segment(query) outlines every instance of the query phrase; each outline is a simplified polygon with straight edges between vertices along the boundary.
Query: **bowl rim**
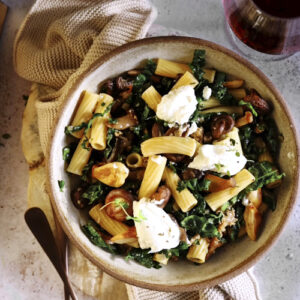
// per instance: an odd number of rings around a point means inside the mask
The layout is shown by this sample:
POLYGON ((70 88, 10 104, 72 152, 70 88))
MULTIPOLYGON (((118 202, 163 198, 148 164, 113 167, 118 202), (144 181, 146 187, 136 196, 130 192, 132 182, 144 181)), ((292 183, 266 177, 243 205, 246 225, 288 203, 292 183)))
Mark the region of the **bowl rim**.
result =
POLYGON ((93 72, 101 65, 115 56, 123 52, 137 47, 155 43, 170 43, 177 42, 193 44, 197 47, 207 47, 221 52, 229 56, 244 65, 258 77, 270 90, 275 97, 281 108, 287 116, 290 122, 291 129, 295 140, 296 150, 296 176, 291 183, 292 192, 290 200, 277 227, 275 232, 267 239, 266 243, 259 248, 248 258, 236 266, 224 273, 213 278, 204 281, 187 284, 172 285, 164 284, 149 283, 130 277, 130 275, 124 275, 118 274, 109 269, 93 256, 90 252, 88 248, 80 243, 70 229, 71 227, 66 221, 62 213, 56 204, 53 188, 51 184, 52 179, 50 162, 54 159, 53 146, 53 140, 58 129, 57 122, 51 131, 50 138, 47 149, 46 161, 47 185, 51 203, 55 215, 64 231, 70 240, 81 252, 86 257, 102 270, 112 276, 126 283, 148 289, 169 292, 185 292, 213 286, 231 279, 252 267, 271 247, 277 241, 285 226, 296 201, 300 179, 299 178, 299 140, 294 121, 283 98, 277 89, 266 75, 250 62, 236 53, 222 46, 212 42, 198 38, 178 36, 160 36, 141 39, 123 45, 102 56, 93 63, 88 70, 79 75, 66 95, 66 101, 61 105, 57 120, 59 120, 63 114, 65 108, 72 99, 72 95, 76 90, 78 85, 83 81, 85 77, 93 72))

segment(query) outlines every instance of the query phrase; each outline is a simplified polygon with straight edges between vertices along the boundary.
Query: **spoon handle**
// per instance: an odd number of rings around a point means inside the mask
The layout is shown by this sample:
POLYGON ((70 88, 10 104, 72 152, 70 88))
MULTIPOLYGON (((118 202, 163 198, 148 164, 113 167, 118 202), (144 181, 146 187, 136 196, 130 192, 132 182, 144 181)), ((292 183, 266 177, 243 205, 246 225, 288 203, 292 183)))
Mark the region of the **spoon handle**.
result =
POLYGON ((25 214, 25 220, 28 226, 35 237, 38 241, 41 246, 56 269, 58 273, 63 281, 65 286, 69 291, 70 296, 74 300, 78 300, 69 281, 62 263, 60 255, 51 229, 48 221, 43 211, 40 208, 34 207, 27 210, 25 214))

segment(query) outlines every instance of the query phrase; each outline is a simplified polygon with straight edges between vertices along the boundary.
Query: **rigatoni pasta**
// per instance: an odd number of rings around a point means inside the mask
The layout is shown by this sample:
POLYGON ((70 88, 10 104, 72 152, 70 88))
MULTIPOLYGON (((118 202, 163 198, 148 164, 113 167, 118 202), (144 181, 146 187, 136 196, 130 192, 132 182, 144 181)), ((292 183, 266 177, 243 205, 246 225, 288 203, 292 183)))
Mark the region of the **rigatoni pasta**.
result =
POLYGON ((229 200, 236 196, 243 190, 248 186, 255 181, 255 178, 248 170, 244 169, 234 176, 234 178, 236 183, 236 187, 228 188, 218 192, 210 193, 207 197, 206 195, 205 200, 212 210, 216 210, 229 200))
MULTIPOLYGON (((92 93, 88 91, 84 91, 81 96, 79 106, 76 112, 73 120, 71 124, 71 126, 76 127, 74 126, 79 126, 84 123, 86 123, 91 119, 96 106, 100 98, 99 94, 92 93)), ((84 129, 82 129, 78 131, 74 131, 70 134, 77 138, 81 138, 83 134, 84 129)))
POLYGON ((192 86, 193 88, 197 86, 199 82, 197 80, 189 71, 186 71, 180 78, 172 88, 173 89, 175 89, 182 86, 192 86))
POLYGON ((179 176, 170 169, 166 168, 164 172, 163 179, 165 180, 166 184, 170 189, 175 200, 177 205, 178 205, 183 212, 187 212, 192 209, 196 204, 197 206, 197 200, 190 191, 186 188, 181 191, 178 191, 177 187, 180 180, 179 176))
POLYGON ((95 114, 100 114, 102 115, 98 117, 93 120, 93 124, 89 141, 93 148, 97 150, 103 150, 106 148, 107 128, 106 124, 108 121, 110 117, 110 113, 106 111, 108 107, 112 104, 113 100, 113 98, 109 95, 103 93, 101 94, 100 95, 100 100, 99 100, 95 110, 95 114))
POLYGON ((167 160, 165 157, 161 156, 154 155, 149 157, 147 165, 145 172, 139 191, 139 196, 138 194, 139 199, 146 197, 147 198, 151 198, 151 197, 155 192, 158 188, 159 184, 160 184, 167 160))
POLYGON ((82 175, 82 171, 84 167, 88 162, 92 152, 92 148, 89 144, 87 136, 83 136, 79 142, 73 155, 70 163, 67 169, 68 172, 71 173, 78 175, 82 175))
POLYGON ((160 102, 161 100, 161 96, 153 86, 150 86, 149 88, 145 90, 141 97, 143 97, 142 98, 152 110, 156 111, 157 106, 160 102))
MULTIPOLYGON (((95 206, 89 211, 89 214, 93 220, 101 226, 101 227, 112 235, 115 236, 121 233, 127 232, 129 229, 129 227, 123 223, 111 218, 106 214, 105 210, 101 209, 103 207, 99 204, 95 206)), ((138 247, 138 243, 136 242, 132 242, 128 244, 134 247, 138 247)))
POLYGON ((159 58, 161 59, 158 59, 156 68, 155 73, 157 75, 163 76, 166 77, 175 78, 179 75, 177 74, 183 74, 187 71, 191 71, 189 66, 186 64, 179 63, 163 59, 159 58))
POLYGON ((200 263, 201 264, 205 262, 207 253, 208 253, 209 242, 208 239, 204 238, 201 238, 197 240, 195 244, 194 244, 190 247, 187 255, 187 259, 196 263, 200 263))
POLYGON ((196 141, 188 137, 165 136, 163 137, 158 137, 152 138, 147 140, 141 144, 141 148, 142 154, 146 157, 157 154, 168 153, 182 154, 190 156, 194 155, 196 147, 196 141))

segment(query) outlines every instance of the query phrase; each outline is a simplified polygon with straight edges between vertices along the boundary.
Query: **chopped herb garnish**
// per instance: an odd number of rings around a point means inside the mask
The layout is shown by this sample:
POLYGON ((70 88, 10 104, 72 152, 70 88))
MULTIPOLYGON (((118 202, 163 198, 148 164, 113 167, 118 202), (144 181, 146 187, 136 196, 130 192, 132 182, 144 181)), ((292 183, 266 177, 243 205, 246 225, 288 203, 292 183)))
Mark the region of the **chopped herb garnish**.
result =
POLYGON ((222 164, 216 163, 218 164, 214 164, 217 170, 217 172, 220 172, 222 167, 224 167, 224 165, 222 164))
POLYGON ((141 222, 145 220, 147 220, 142 213, 140 209, 137 217, 132 217, 128 215, 127 214, 126 220, 132 220, 136 222, 141 222))
POLYGON ((258 115, 257 113, 250 102, 245 102, 244 100, 240 100, 238 103, 238 105, 242 106, 246 106, 252 113, 256 118, 258 115))
POLYGON ((61 192, 63 192, 64 187, 65 185, 65 181, 63 180, 58 180, 58 185, 61 192))

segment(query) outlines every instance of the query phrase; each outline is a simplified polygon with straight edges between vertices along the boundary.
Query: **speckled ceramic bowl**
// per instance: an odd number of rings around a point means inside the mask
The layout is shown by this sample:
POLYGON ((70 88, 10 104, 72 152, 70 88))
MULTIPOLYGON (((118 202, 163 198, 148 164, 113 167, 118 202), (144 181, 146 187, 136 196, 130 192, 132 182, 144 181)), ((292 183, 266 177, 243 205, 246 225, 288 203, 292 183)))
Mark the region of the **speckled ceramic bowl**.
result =
POLYGON ((251 267, 272 245, 278 236, 287 220, 295 201, 298 182, 299 158, 298 147, 295 129, 284 100, 268 78, 259 70, 246 60, 231 51, 213 43, 199 39, 183 37, 158 37, 133 42, 116 49, 93 64, 88 72, 81 76, 71 90, 62 111, 53 134, 48 163, 49 185, 53 207, 64 230, 70 239, 82 252, 88 258, 107 273, 125 282, 146 288, 165 291, 188 291, 210 286, 226 281, 251 267), (182 261, 176 263, 172 262, 160 269, 148 269, 132 261, 126 262, 122 256, 114 256, 93 245, 85 236, 80 229, 80 225, 83 221, 84 217, 73 205, 70 198, 70 191, 72 183, 64 170, 64 162, 61 156, 61 150, 66 144, 64 129, 70 122, 80 94, 84 90, 96 92, 100 83, 125 71, 138 67, 147 58, 162 58, 182 62, 191 62, 195 48, 206 49, 206 63, 214 68, 244 79, 247 87, 255 88, 264 98, 272 102, 274 106, 274 111, 273 115, 284 138, 281 149, 279 163, 286 176, 281 186, 278 190, 278 204, 275 212, 267 214, 264 220, 262 233, 256 242, 251 241, 246 237, 237 242, 225 246, 218 250, 205 264, 198 266, 182 261), (60 192, 57 181, 62 179, 67 183, 64 192, 60 192))

